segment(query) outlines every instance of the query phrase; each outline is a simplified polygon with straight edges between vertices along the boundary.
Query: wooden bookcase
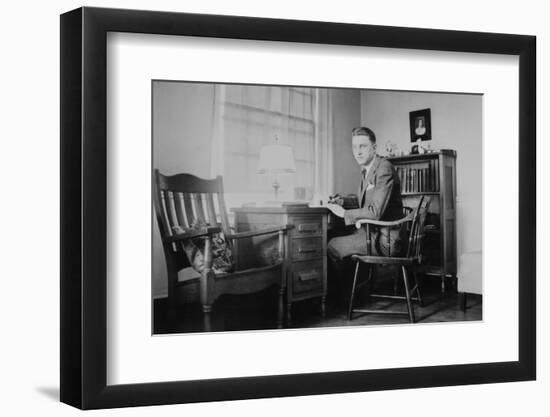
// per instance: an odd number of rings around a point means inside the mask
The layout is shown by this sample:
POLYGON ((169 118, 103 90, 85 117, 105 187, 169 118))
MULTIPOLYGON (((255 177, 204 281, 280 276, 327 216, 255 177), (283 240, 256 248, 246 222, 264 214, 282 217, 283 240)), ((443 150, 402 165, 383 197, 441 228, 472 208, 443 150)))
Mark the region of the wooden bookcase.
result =
POLYGON ((445 278, 455 279, 457 267, 456 220, 456 153, 453 149, 436 152, 387 158, 394 166, 400 179, 401 192, 404 206, 415 208, 421 195, 432 196, 426 228, 426 236, 423 247, 423 262, 419 270, 428 275, 440 276, 441 280, 441 290, 445 292, 445 278))

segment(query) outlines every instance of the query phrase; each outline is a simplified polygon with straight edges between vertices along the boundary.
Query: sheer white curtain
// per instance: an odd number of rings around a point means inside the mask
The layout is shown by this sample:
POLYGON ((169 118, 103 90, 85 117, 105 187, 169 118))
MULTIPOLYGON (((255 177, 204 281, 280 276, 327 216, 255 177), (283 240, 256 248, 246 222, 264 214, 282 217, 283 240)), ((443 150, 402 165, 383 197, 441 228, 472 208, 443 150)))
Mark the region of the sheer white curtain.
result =
POLYGON ((229 206, 234 206, 249 202, 258 202, 273 200, 272 176, 257 173, 260 150, 264 145, 277 143, 291 146, 294 154, 296 173, 279 175, 278 180, 281 185, 279 192, 280 199, 284 201, 294 200, 296 196, 317 203, 330 193, 332 180, 331 105, 329 92, 325 89, 294 87, 236 85, 220 84, 215 87, 214 101, 214 127, 211 145, 212 153, 212 175, 223 175, 226 197, 229 206))
POLYGON ((317 205, 321 200, 326 203, 329 195, 334 194, 333 155, 333 142, 334 138, 333 133, 333 119, 332 96, 329 89, 315 89, 316 93, 315 128, 315 143, 316 147, 315 160, 315 179, 313 201, 317 205))

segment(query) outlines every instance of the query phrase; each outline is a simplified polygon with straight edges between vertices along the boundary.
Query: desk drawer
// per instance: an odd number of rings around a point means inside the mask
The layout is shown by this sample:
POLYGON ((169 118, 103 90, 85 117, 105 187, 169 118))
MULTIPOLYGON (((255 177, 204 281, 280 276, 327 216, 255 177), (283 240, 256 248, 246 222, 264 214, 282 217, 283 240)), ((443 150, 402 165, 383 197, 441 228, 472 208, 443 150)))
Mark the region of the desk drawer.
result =
POLYGON ((289 222, 295 226, 292 232, 292 236, 297 236, 301 237, 310 236, 322 236, 322 221, 321 216, 302 216, 298 217, 290 217, 289 222))
POLYGON ((323 286, 323 265, 322 260, 317 260, 315 261, 297 262, 293 263, 292 290, 293 294, 302 295, 309 292, 322 292, 323 286))
POLYGON ((323 254, 322 247, 322 237, 308 237, 306 238, 296 238, 292 239, 292 260, 296 261, 322 258, 323 254))

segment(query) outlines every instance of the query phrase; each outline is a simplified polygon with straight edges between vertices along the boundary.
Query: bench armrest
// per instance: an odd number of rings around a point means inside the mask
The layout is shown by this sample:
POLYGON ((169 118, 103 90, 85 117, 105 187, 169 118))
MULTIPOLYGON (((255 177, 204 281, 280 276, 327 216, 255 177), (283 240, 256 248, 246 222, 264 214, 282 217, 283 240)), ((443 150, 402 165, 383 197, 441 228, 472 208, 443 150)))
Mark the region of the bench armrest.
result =
POLYGON ((294 228, 294 225, 285 225, 281 226, 273 227, 268 228, 236 233, 233 233, 226 235, 226 238, 231 239, 238 239, 259 236, 269 234, 277 233, 281 231, 286 232, 294 228))
POLYGON ((175 235, 169 236, 164 240, 169 243, 178 242, 182 240, 204 236, 211 235, 221 232, 221 227, 204 227, 200 229, 183 229, 184 231, 183 233, 179 233, 175 235))

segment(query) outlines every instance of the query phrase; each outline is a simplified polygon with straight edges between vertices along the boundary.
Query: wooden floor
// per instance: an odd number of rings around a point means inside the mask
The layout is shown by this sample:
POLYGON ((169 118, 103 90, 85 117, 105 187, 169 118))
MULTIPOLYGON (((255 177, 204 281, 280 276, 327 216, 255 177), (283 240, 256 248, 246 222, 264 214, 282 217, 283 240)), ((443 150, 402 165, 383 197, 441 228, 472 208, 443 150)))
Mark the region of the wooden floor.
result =
MULTIPOLYGON (((276 310, 277 290, 273 289, 259 294, 242 296, 223 296, 214 305, 212 316, 212 331, 259 330, 276 328, 276 310)), ((355 315, 351 322, 346 319, 348 294, 348 288, 344 288, 336 294, 329 292, 325 317, 321 316, 319 299, 306 300, 293 304, 292 313, 292 322, 285 324, 284 328, 338 327, 354 325, 375 325, 408 324, 408 318, 404 316, 382 315, 355 315)), ((468 296, 466 311, 461 310, 458 293, 451 288, 442 294, 440 290, 440 280, 433 278, 425 278, 423 286, 424 307, 420 307, 415 303, 414 307, 418 326, 424 323, 473 321, 482 319, 482 296, 468 296)), ((178 307, 174 315, 168 315, 166 297, 154 301, 153 307, 154 323, 154 334, 200 332, 204 331, 201 306, 197 304, 178 307)), ((376 300, 367 297, 367 294, 361 294, 355 307, 363 307, 371 309, 387 309, 407 311, 403 301, 384 300, 376 300)), ((393 282, 387 282, 377 285, 376 292, 393 292, 393 282)))

